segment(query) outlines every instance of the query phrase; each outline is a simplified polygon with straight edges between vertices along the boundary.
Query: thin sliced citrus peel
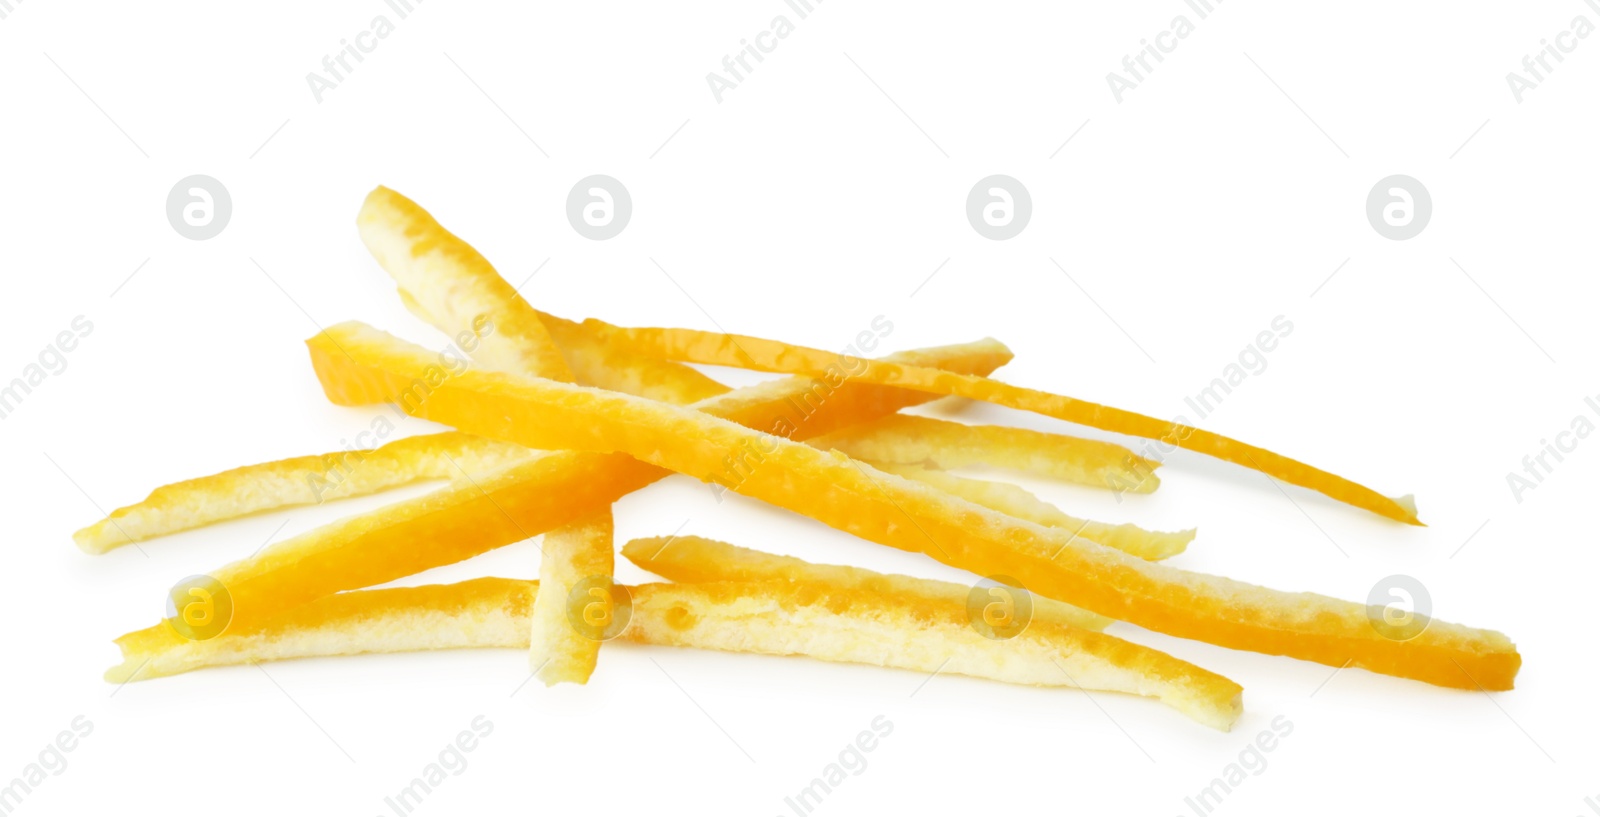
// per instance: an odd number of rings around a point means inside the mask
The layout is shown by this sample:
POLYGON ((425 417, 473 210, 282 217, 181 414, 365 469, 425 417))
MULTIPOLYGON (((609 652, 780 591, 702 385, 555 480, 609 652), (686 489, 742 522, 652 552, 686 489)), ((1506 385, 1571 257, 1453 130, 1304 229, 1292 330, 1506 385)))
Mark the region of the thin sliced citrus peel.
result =
POLYGON ((402 404, 406 411, 468 431, 526 445, 624 453, 808 516, 871 541, 925 554, 982 576, 1016 576, 1031 591, 1157 631, 1234 648, 1294 657, 1335 666, 1356 665, 1373 671, 1459 688, 1509 689, 1522 660, 1509 640, 1500 633, 1434 621, 1416 637, 1402 642, 1380 633, 1363 605, 1309 593, 1285 593, 1224 578, 1179 570, 989 510, 919 483, 884 473, 837 453, 828 453, 682 408, 608 392, 494 372, 467 371, 446 380, 434 379, 426 351, 365 325, 346 322, 307 341, 315 370, 329 399, 344 406, 390 401, 407 392, 418 398, 402 404))

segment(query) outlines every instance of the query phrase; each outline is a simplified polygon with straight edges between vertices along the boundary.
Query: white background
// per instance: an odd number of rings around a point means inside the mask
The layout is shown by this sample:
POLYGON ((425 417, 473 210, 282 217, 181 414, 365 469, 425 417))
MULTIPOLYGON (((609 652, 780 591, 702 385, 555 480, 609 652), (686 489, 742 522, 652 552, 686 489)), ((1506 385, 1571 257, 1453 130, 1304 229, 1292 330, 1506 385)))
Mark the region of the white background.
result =
MULTIPOLYGON (((517 5, 435 0, 422 6, 318 104, 304 76, 388 9, 380 0, 260 3, 83 3, 25 0, 0 22, 0 380, 15 377, 79 314, 95 329, 0 427, 6 514, 1 782, 17 774, 79 714, 95 728, 19 813, 182 812, 375 814, 480 713, 495 729, 416 813, 604 811, 774 815, 878 715, 895 729, 816 813, 1007 812, 1177 814, 1278 715, 1294 729, 1215 813, 1584 813, 1597 796, 1594 497, 1600 442, 1585 442, 1518 503, 1505 479, 1600 394, 1594 339, 1598 36, 1588 38, 1518 104, 1504 76, 1579 15, 1600 16, 1577 0, 1506 5, 1225 3, 1118 105, 1104 76, 1189 7, 1181 3, 876 5, 830 0, 802 22, 781 2, 517 5), (167 585, 393 496, 252 518, 90 558, 68 535, 162 483, 267 459, 338 449, 371 415, 324 402, 300 344, 321 325, 358 318, 436 346, 443 339, 408 315, 358 241, 353 220, 364 193, 381 182, 412 196, 498 264, 536 305, 565 316, 743 331, 838 349, 879 314, 893 320, 892 349, 997 336, 1018 352, 1004 379, 1171 417, 1281 314, 1295 330, 1204 424, 1397 494, 1416 492, 1427 528, 1408 528, 1195 456, 1171 456, 1160 492, 1119 504, 1106 494, 1041 481, 1024 484, 1074 513, 1168 529, 1198 525, 1201 534, 1176 565, 1357 600, 1391 573, 1422 580, 1439 617, 1510 633, 1526 658, 1516 691, 1489 696, 1182 641, 1117 624, 1112 630, 1228 675, 1246 687, 1246 714, 1227 735, 1200 727, 1152 701, 807 661, 615 645, 587 687, 537 688, 515 650, 352 658, 221 669, 114 688, 99 679, 117 655, 110 638, 156 620, 167 585), (571 184, 592 172, 614 175, 632 190, 633 222, 609 242, 579 238, 562 210, 571 184), (968 189, 991 173, 1015 175, 1032 191, 1033 222, 1008 242, 978 237, 962 212, 968 189), (177 236, 163 213, 169 188, 195 172, 222 179, 235 204, 228 229, 204 243, 177 236), (1408 242, 1380 238, 1363 213, 1373 183, 1396 172, 1422 179, 1435 203, 1431 224, 1408 242), (797 28, 719 105, 704 76, 781 13, 797 28)), ((620 503, 618 538, 688 531, 818 559, 970 581, 958 572, 675 478, 620 503)), ((537 573, 537 549, 525 542, 411 581, 537 573)), ((979 406, 961 417, 1058 429, 1054 422, 979 406)))

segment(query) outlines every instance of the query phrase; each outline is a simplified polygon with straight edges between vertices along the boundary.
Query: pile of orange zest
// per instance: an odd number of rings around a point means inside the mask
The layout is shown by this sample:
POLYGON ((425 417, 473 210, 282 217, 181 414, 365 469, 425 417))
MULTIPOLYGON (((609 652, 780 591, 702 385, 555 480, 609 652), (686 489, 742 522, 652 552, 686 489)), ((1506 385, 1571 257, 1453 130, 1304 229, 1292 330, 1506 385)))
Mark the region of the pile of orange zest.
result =
MULTIPOLYGON (((1048 527, 1053 527, 1148 560, 1165 559, 1183 552, 1196 535, 1194 529, 1173 532, 1151 531, 1130 523, 1115 524, 1083 519, 1070 515, 1018 486, 1002 482, 974 479, 908 465, 869 463, 877 469, 930 485, 937 489, 1010 516, 1048 527)), ((815 447, 826 447, 818 441, 807 441, 815 447)))
MULTIPOLYGON (((293 607, 333 593, 373 586, 453 563, 537 535, 601 511, 624 496, 671 473, 620 454, 556 451, 536 453, 491 475, 460 479, 432 493, 344 519, 262 549, 258 554, 208 573, 229 591, 233 608, 231 626, 250 627, 293 607)), ((831 384, 814 378, 792 377, 747 387, 697 403, 697 410, 800 439, 870 420, 933 399, 924 393, 852 383, 831 384)), ((973 372, 990 372, 1012 359, 1008 349, 992 340, 898 353, 890 359, 973 372)), ((165 621, 141 631, 141 638, 174 643, 183 638, 165 621)))
MULTIPOLYGON (((728 581, 751 582, 821 582, 842 590, 860 590, 964 607, 973 598, 972 586, 894 574, 883 574, 860 567, 812 563, 795 557, 768 553, 692 535, 634 539, 623 547, 623 555, 638 567, 674 582, 697 583, 728 581)), ((1043 621, 1101 632, 1113 622, 1109 618, 1051 599, 1031 595, 1023 611, 1028 617, 1024 623, 1043 621)), ((1013 594, 1026 592, 998 585, 999 598, 1018 608, 1013 594)))
POLYGON ((399 439, 369 451, 351 450, 291 458, 246 466, 158 487, 143 501, 117 509, 107 517, 72 534, 75 541, 84 552, 103 553, 128 544, 254 514, 376 493, 420 481, 483 475, 528 458, 532 452, 522 446, 456 432, 447 432, 399 439))
POLYGON ((972 425, 916 415, 895 415, 835 433, 813 441, 818 447, 835 448, 856 459, 904 465, 925 466, 943 470, 984 465, 1095 487, 1134 493, 1152 493, 1161 482, 1154 472, 1161 463, 1138 456, 1124 446, 1107 442, 1022 428, 991 425, 972 425))
MULTIPOLYGON (((999 382, 985 377, 939 372, 922 367, 862 360, 861 372, 852 376, 859 381, 885 384, 946 396, 957 396, 1022 410, 1112 432, 1151 439, 1204 454, 1260 472, 1279 480, 1317 491, 1337 500, 1404 523, 1420 525, 1411 497, 1389 498, 1367 487, 1276 453, 1201 429, 1087 401, 999 382)), ((766 339, 678 328, 620 328, 591 319, 584 324, 630 346, 635 351, 668 359, 786 373, 818 373, 837 365, 837 354, 766 339)))
POLYGON ((467 431, 530 446, 621 453, 783 507, 871 541, 927 555, 979 575, 1015 577, 1028 590, 1157 631, 1237 649, 1295 657, 1334 666, 1351 666, 1456 688, 1510 689, 1521 660, 1512 642, 1500 633, 1432 620, 1418 636, 1402 642, 1379 630, 1367 606, 1310 593, 1288 593, 1146 561, 1062 531, 1011 518, 916 482, 872 469, 839 453, 825 452, 680 407, 615 393, 495 372, 467 371, 453 377, 441 378, 427 351, 360 323, 345 323, 307 341, 313 364, 328 399, 343 406, 395 401, 406 411, 467 431))
MULTIPOLYGON (((720 583, 692 585, 648 584, 628 588, 632 615, 618 640, 646 644, 792 656, 906 669, 923 673, 959 674, 1017 684, 1121 692, 1155 698, 1202 724, 1226 731, 1241 713, 1242 689, 1234 682, 1166 654, 1100 633, 1038 622, 1010 640, 989 639, 968 625, 962 608, 867 592, 841 590, 822 583, 720 583)), ((106 680, 118 683, 170 675, 202 668, 298 658, 476 647, 526 648, 540 583, 488 577, 452 585, 361 590, 327 597, 290 611, 260 627, 233 629, 211 640, 163 642, 137 632, 117 640, 125 660, 106 672, 106 680)))

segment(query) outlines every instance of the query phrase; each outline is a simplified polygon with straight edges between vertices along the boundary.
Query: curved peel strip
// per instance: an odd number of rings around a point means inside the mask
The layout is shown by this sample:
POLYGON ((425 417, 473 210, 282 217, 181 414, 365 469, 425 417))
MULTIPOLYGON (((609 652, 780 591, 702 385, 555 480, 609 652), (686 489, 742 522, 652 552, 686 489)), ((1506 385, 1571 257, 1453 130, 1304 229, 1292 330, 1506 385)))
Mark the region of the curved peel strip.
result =
MULTIPOLYGON (((623 547, 623 555, 638 567, 678 583, 739 582, 819 582, 840 590, 856 590, 963 608, 968 602, 971 586, 894 574, 884 574, 858 567, 811 563, 796 557, 773 554, 695 536, 676 536, 635 539, 623 547)), ((1041 621, 1100 632, 1112 623, 1109 618, 1051 599, 1036 596, 1032 598, 1031 621, 1041 621)))
MULTIPOLYGON (((1149 560, 1165 559, 1183 552, 1196 535, 1193 529, 1175 532, 1150 531, 1129 523, 1113 524, 1076 518, 1017 486, 1001 482, 972 479, 907 465, 870 463, 877 469, 930 485, 940 490, 1007 515, 1048 527, 1059 528, 1079 537, 1149 560)), ((810 441, 816 447, 822 447, 817 441, 810 441)))
MULTIPOLYGON (((987 638, 966 625, 959 608, 867 593, 842 591, 819 584, 718 583, 701 585, 647 584, 631 588, 632 616, 620 639, 638 643, 783 655, 803 655, 823 660, 962 674, 1011 683, 1115 691, 1154 697, 1203 724, 1226 731, 1240 714, 1242 691, 1234 682, 1157 651, 1099 633, 1041 622, 1006 642, 987 638)), ((200 641, 154 642, 137 632, 118 639, 124 661, 106 672, 106 680, 119 683, 165 676, 201 668, 297 658, 475 647, 527 647, 539 583, 489 577, 452 585, 362 590, 330 596, 288 612, 265 626, 200 641)))
MULTIPOLYGON (((1034 592, 1154 630, 1234 648, 1294 657, 1334 666, 1352 664, 1377 672, 1461 688, 1510 689, 1521 660, 1510 640, 1500 633, 1435 621, 1409 642, 1391 639, 1375 628, 1367 606, 1309 593, 1287 593, 1146 561, 1061 531, 1011 518, 924 485, 884 473, 855 461, 679 407, 551 381, 469 370, 441 382, 408 410, 459 429, 535 447, 562 447, 600 452, 621 452, 808 516, 871 541, 925 554, 980 575, 1015 576, 1034 592)), ((307 341, 317 374, 330 401, 348 405, 387 400, 420 382, 432 382, 427 351, 359 323, 345 323, 307 341)))
POLYGON ((533 453, 521 446, 458 432, 447 432, 399 439, 369 451, 357 450, 298 457, 245 466, 158 487, 142 502, 116 509, 107 518, 73 533, 74 540, 86 553, 103 553, 128 544, 257 513, 337 499, 367 495, 424 480, 460 478, 462 471, 477 476, 528 458, 533 453))
POLYGON ((836 432, 813 442, 814 446, 837 449, 856 459, 947 470, 974 465, 989 465, 1094 487, 1134 493, 1151 493, 1161 484, 1154 471, 1161 463, 1138 456, 1122 445, 1059 434, 995 425, 972 425, 916 415, 894 415, 875 422, 836 432))
MULTIPOLYGON (((1265 449, 1204 430, 1116 408, 996 381, 985 377, 938 372, 927 368, 855 359, 852 379, 993 403, 1112 432, 1151 439, 1206 454, 1324 494, 1336 500, 1408 524, 1421 524, 1412 507, 1357 483, 1265 449)), ((637 350, 666 359, 788 373, 819 373, 836 364, 837 354, 754 337, 674 328, 619 328, 592 319, 584 323, 637 350)))
POLYGON ((532 609, 529 667, 547 687, 562 682, 585 684, 595 668, 601 641, 582 634, 568 619, 570 594, 582 581, 604 577, 608 584, 614 570, 613 517, 609 508, 601 513, 551 532, 544 537, 539 582, 548 592, 537 599, 532 609))

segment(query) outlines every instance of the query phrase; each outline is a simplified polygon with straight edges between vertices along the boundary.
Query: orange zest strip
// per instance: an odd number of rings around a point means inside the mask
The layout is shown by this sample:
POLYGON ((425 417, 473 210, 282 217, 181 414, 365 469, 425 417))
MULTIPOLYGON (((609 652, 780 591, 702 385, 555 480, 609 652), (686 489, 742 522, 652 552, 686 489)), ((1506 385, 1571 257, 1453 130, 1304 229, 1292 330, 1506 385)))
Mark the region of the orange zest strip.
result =
POLYGON ((368 195, 357 218, 361 238, 379 264, 395 279, 402 300, 412 312, 452 337, 480 363, 493 368, 569 381, 576 375, 578 382, 682 405, 726 392, 728 388, 688 366, 635 354, 576 323, 534 310, 479 252, 441 226, 427 211, 401 194, 380 185, 368 195))
MULTIPOLYGON (((601 638, 581 630, 569 620, 569 615, 583 616, 595 601, 586 595, 573 603, 572 593, 581 586, 593 585, 607 605, 611 600, 611 578, 614 571, 614 524, 610 508, 586 519, 554 530, 544 536, 540 569, 540 585, 550 591, 535 602, 532 612, 529 668, 547 687, 562 682, 585 684, 596 667, 601 638)), ((602 609, 602 615, 610 615, 610 609, 602 609)))
POLYGON ((632 591, 633 617, 625 636, 653 644, 782 655, 802 655, 828 661, 864 664, 912 670, 925 675, 943 672, 1027 685, 1122 692, 1154 697, 1200 723, 1227 732, 1242 710, 1242 688, 1231 680, 1158 651, 1102 633, 1037 619, 1011 638, 991 638, 972 626, 964 604, 844 588, 826 582, 748 582, 640 585, 632 591))
POLYGON ((1455 688, 1510 689, 1522 659, 1503 634, 1432 620, 1420 634, 1403 642, 1375 624, 1383 617, 1361 604, 1308 593, 1287 593, 1149 562, 1061 531, 1024 522, 852 460, 679 407, 609 392, 492 372, 467 371, 450 378, 437 377, 427 351, 359 323, 345 323, 307 341, 315 370, 329 399, 343 406, 397 400, 406 411, 468 431, 529 446, 624 453, 808 516, 871 541, 927 555, 982 576, 1013 576, 1028 590, 1157 631, 1237 649, 1295 657, 1334 666, 1350 665, 1455 688))
MULTIPOLYGON (((851 358, 851 379, 994 403, 1112 432, 1141 437, 1206 454, 1324 494, 1336 500, 1404 523, 1420 525, 1411 497, 1391 498, 1354 482, 1276 453, 1201 429, 1095 403, 1000 382, 984 377, 941 372, 920 367, 851 358)), ((676 328, 620 328, 593 319, 584 323, 639 352, 667 359, 776 372, 816 374, 837 365, 841 355, 760 338, 676 328)))
POLYGON ((263 512, 371 494, 420 481, 482 474, 528 458, 532 453, 521 446, 455 432, 401 438, 370 451, 355 450, 291 458, 247 466, 159 487, 141 502, 114 510, 108 517, 74 533, 73 538, 86 553, 104 553, 127 544, 263 512))
POLYGON ((381 186, 368 193, 357 219, 360 236, 371 254, 396 282, 402 300, 412 312, 460 342, 478 361, 492 367, 571 381, 571 372, 547 329, 517 292, 476 249, 444 228, 425 210, 401 194, 381 186))
POLYGON ((993 466, 1088 486, 1134 493, 1151 493, 1161 484, 1154 471, 1161 463, 1138 456, 1124 446, 1112 443, 1021 428, 991 425, 972 425, 916 415, 895 415, 838 432, 812 442, 819 447, 838 449, 856 459, 947 470, 976 465, 993 466))
MULTIPOLYGON (((1172 532, 1151 531, 1129 523, 1113 524, 1078 518, 1070 515, 1016 485, 1000 482, 973 479, 907 465, 870 463, 880 470, 930 485, 939 490, 1013 517, 1048 527, 1058 528, 1071 534, 1150 560, 1165 559, 1183 552, 1195 536, 1195 529, 1172 532)), ((815 441, 810 441, 816 447, 823 447, 815 441)))
MULTIPOLYGON (((622 548, 624 557, 646 571, 678 583, 737 582, 817 582, 842 590, 856 590, 961 607, 968 604, 974 588, 962 584, 880 573, 860 567, 811 563, 796 557, 768 553, 691 535, 634 539, 622 548)), ((1043 621, 1101 632, 1112 623, 1111 619, 1052 599, 1032 596, 1027 610, 1028 622, 1043 621)), ((1001 588, 1008 593, 1024 592, 1009 588, 1001 588)))
MULTIPOLYGON (((629 588, 631 615, 618 640, 646 644, 794 656, 976 677, 1018 684, 1123 692, 1155 698, 1202 724, 1226 731, 1241 713, 1242 690, 1235 682, 1162 653, 1097 632, 1040 622, 1010 640, 992 640, 968 626, 961 607, 840 589, 819 583, 714 583, 697 585, 647 584, 629 588)), ((233 630, 209 640, 172 642, 135 632, 117 640, 124 660, 105 674, 114 684, 149 679, 210 667, 299 658, 460 648, 528 648, 532 609, 540 595, 540 582, 485 578, 449 585, 361 590, 327 597, 290 611, 259 628, 233 630)))

